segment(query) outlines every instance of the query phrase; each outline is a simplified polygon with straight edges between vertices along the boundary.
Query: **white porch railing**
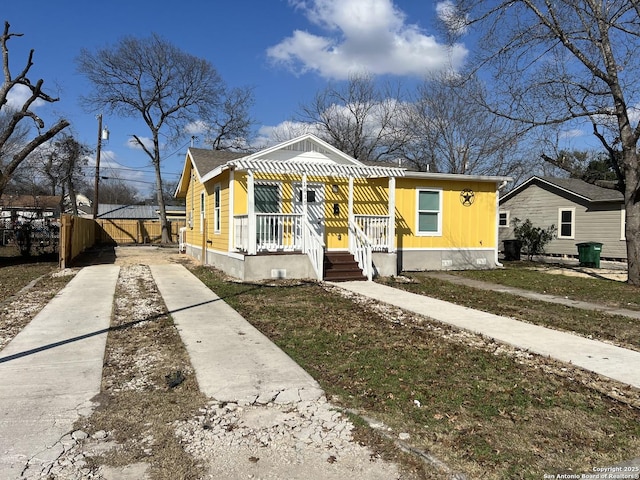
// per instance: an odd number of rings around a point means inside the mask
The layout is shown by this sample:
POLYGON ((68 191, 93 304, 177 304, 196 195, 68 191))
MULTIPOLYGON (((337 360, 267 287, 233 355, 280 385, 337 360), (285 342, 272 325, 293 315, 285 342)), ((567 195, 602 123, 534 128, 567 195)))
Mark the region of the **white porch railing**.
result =
POLYGON ((390 249, 389 220, 389 216, 359 215, 354 215, 355 222, 369 240, 371 244, 372 251, 386 251, 390 249))
MULTIPOLYGON (((251 238, 250 220, 248 215, 238 215, 234 217, 234 248, 239 251, 247 253, 301 251, 309 256, 318 279, 322 279, 325 244, 323 240, 301 214, 263 213, 256 213, 255 218, 255 238, 251 238)), ((355 215, 353 221, 349 222, 349 250, 354 256, 359 266, 368 280, 372 280, 374 271, 372 251, 385 251, 389 249, 389 218, 385 216, 355 215)))
POLYGON ((186 251, 186 232, 187 228, 182 226, 179 230, 179 253, 185 253, 186 251))
POLYGON ((362 271, 369 281, 372 281, 373 276, 372 244, 368 237, 356 221, 352 222, 349 222, 349 251, 354 257, 362 271))
MULTIPOLYGON (((255 252, 301 251, 308 255, 318 279, 322 281, 325 244, 321 236, 317 233, 312 225, 299 214, 259 213, 255 215, 255 252)), ((248 215, 236 215, 234 219, 234 248, 239 251, 247 253, 252 251, 252 247, 250 235, 250 220, 248 215)))
POLYGON ((248 252, 249 246, 249 215, 238 215, 234 217, 234 244, 233 242, 234 249, 244 252, 248 252))
MULTIPOLYGON (((255 218, 255 252, 278 251, 302 251, 302 214, 256 213, 255 218)), ((249 215, 239 215, 234 217, 235 234, 234 241, 234 249, 245 252, 250 252, 253 245, 249 234, 250 228, 249 215)))
POLYGON ((320 282, 323 278, 324 250, 325 246, 323 238, 318 234, 313 226, 307 220, 303 220, 303 241, 304 251, 308 256, 311 262, 317 277, 320 282))

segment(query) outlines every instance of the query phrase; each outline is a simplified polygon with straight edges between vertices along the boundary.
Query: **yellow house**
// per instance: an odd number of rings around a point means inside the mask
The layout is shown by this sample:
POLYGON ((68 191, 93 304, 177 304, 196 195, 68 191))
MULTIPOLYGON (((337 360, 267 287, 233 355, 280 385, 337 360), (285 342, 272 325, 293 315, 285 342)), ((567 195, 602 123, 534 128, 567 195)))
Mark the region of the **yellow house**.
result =
POLYGON ((247 281, 272 278, 310 278, 323 280, 370 279, 376 275, 389 276, 405 271, 498 267, 498 191, 510 178, 417 172, 381 163, 362 163, 309 133, 252 154, 189 148, 175 197, 186 198, 186 227, 181 231, 180 250, 233 276, 247 281))

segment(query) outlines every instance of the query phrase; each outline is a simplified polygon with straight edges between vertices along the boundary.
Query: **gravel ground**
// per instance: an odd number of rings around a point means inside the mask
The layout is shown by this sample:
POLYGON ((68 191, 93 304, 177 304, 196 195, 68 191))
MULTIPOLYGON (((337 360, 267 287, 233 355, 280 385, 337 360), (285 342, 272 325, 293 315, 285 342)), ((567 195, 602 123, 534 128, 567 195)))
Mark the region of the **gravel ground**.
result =
POLYGON ((303 402, 285 405, 250 405, 244 406, 233 403, 222 404, 214 402, 201 411, 201 415, 190 421, 181 423, 177 427, 177 431, 183 442, 185 449, 207 465, 208 477, 214 479, 223 478, 233 480, 248 479, 323 479, 332 480, 360 478, 385 480, 404 478, 395 466, 379 459, 367 448, 354 442, 351 433, 354 427, 349 420, 324 400, 314 402, 303 402))
MULTIPOLYGON (((397 465, 381 460, 370 448, 355 441, 352 435, 354 427, 346 415, 338 411, 323 397, 317 401, 286 404, 221 403, 211 399, 192 418, 176 420, 170 424, 176 438, 184 451, 193 458, 203 475, 180 478, 226 479, 280 479, 331 480, 363 478, 384 480, 413 478, 401 472, 397 465)), ((152 462, 137 461, 122 465, 104 459, 124 450, 139 448, 151 458, 158 448, 156 434, 150 421, 148 428, 125 444, 116 440, 115 432, 99 425, 70 432, 59 441, 64 453, 38 471, 30 471, 28 478, 72 480, 91 479, 113 480, 167 478, 153 473, 152 462)), ((148 247, 121 247, 116 250, 116 264, 121 266, 113 325, 162 314, 164 307, 157 297, 148 265, 167 263, 191 263, 191 259, 171 249, 148 247)), ((155 364, 161 363, 163 353, 140 347, 133 360, 126 352, 127 345, 107 344, 110 349, 105 356, 111 367, 103 378, 103 388, 115 395, 125 391, 142 391, 160 387, 152 374, 155 364)), ((21 306, 17 303, 10 306, 15 310, 37 308, 30 299, 21 306)), ((90 417, 84 420, 86 425, 93 423, 90 417)), ((75 271, 67 270, 62 274, 73 275, 75 271)), ((135 326, 143 329, 145 321, 135 326)))

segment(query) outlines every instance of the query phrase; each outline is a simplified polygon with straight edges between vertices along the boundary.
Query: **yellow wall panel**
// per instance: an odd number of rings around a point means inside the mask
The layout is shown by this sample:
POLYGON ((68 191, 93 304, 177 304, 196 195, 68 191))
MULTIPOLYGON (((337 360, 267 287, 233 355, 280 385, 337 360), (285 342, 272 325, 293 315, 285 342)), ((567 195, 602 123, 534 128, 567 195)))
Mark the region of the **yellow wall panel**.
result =
MULTIPOLYGON (((426 248, 494 248, 496 240, 496 199, 494 182, 484 182, 400 178, 396 180, 396 247, 413 249, 426 248), (436 188, 442 191, 442 230, 439 236, 417 236, 417 191, 421 188, 436 188), (461 191, 466 188, 472 189, 474 193, 473 203, 466 207, 461 201, 461 191)), ((349 186, 348 179, 340 177, 318 177, 310 176, 307 183, 324 183, 326 244, 329 249, 346 249, 348 245, 348 198, 349 186), (337 186, 337 191, 333 191, 332 185, 337 186), (337 204, 337 214, 333 208, 337 204)), ((229 221, 230 181, 229 172, 207 183, 206 192, 207 239, 213 241, 209 246, 217 250, 228 250, 229 236, 234 234, 229 221), (213 199, 214 185, 221 184, 221 233, 214 233, 213 199)), ((354 179, 354 215, 386 215, 389 201, 388 178, 375 179, 354 179)), ((186 196, 187 220, 193 205, 193 229, 187 229, 187 242, 197 246, 202 245, 202 236, 200 232, 200 197, 203 187, 198 181, 195 186, 190 184, 186 196)), ((283 213, 291 213, 293 206, 293 184, 302 182, 299 175, 261 175, 255 175, 255 182, 279 183, 281 190, 281 209, 283 213)), ((247 173, 237 171, 234 175, 233 195, 234 215, 246 215, 248 206, 247 193, 247 173)))
POLYGON ((495 188, 493 184, 484 182, 438 181, 427 181, 419 179, 398 179, 396 193, 398 248, 495 248, 496 215, 495 188), (422 188, 434 188, 442 190, 442 231, 440 236, 417 236, 417 191, 422 188), (472 189, 474 193, 473 203, 466 207, 461 201, 461 191, 466 188, 472 189))

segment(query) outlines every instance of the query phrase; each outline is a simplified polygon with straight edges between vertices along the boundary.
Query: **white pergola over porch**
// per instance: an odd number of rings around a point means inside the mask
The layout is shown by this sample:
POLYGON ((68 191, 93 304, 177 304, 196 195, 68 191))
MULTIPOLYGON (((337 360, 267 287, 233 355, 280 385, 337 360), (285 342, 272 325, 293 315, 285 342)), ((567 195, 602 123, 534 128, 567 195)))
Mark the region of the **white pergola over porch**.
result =
MULTIPOLYGON (((258 232, 269 231, 265 226, 276 225, 280 226, 277 241, 280 245, 268 242, 274 250, 297 250, 308 254, 320 279, 322 275, 322 266, 325 244, 308 223, 307 195, 302 195, 302 214, 257 214, 255 203, 255 174, 279 175, 300 175, 302 192, 306 191, 309 177, 348 178, 348 216, 349 250, 356 258, 364 272, 370 280, 373 272, 371 253, 374 248, 382 249, 392 253, 395 249, 395 193, 396 177, 401 177, 405 175, 403 168, 384 166, 373 166, 351 163, 339 163, 332 161, 299 159, 282 161, 247 157, 229 162, 224 166, 231 170, 232 179, 235 172, 247 172, 247 194, 248 202, 247 215, 234 217, 231 203, 229 214, 234 226, 235 235, 230 237, 230 250, 242 251, 249 255, 255 255, 259 250, 258 232), (388 214, 383 216, 354 215, 354 182, 355 178, 389 178, 388 214)), ((232 191, 229 198, 234 198, 232 191)))

